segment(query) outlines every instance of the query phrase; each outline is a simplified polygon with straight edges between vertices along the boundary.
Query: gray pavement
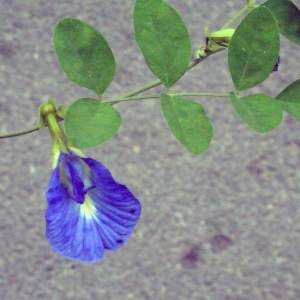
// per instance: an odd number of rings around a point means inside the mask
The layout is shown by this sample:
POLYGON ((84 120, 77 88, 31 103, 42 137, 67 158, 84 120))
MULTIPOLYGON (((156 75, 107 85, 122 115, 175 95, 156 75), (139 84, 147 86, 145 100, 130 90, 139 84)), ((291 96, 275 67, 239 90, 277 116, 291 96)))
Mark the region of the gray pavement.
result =
MULTIPOLYGON (((213 124, 214 136, 211 148, 201 156, 191 155, 172 137, 162 117, 158 101, 154 100, 126 103, 116 105, 123 118, 123 124, 118 134, 102 146, 85 151, 86 155, 96 158, 109 168, 117 180, 126 184, 142 202, 142 216, 132 236, 126 245, 117 251, 107 253, 103 260, 94 265, 70 261, 55 254, 44 239, 45 223, 44 219, 45 197, 51 168, 50 139, 47 130, 0 141, 0 194, 0 300, 7 300, 80 300, 103 299, 109 300, 144 299, 158 300, 171 299, 223 300, 300 299, 300 154, 300 121, 285 114, 282 125, 270 133, 258 134, 242 123, 233 110, 228 99, 202 98, 196 100, 203 104, 213 124)), ((56 97, 58 105, 69 104, 74 100, 94 94, 77 86, 68 79, 59 66, 52 47, 52 34, 55 23, 65 16, 77 17, 92 24, 103 34, 111 46, 117 60, 117 75, 104 97, 115 97, 156 79, 147 68, 133 37, 132 12, 134 1, 85 1, 73 0, 33 1, 1 0, 0 5, 2 19, 0 25, 0 133, 37 125, 37 108, 51 96, 56 97)), ((167 1, 178 10, 186 22, 192 37, 194 49, 203 44, 205 26, 213 31, 221 27, 246 1, 187 1, 171 0, 167 1)), ((226 53, 222 52, 208 59, 178 82, 173 91, 226 93, 233 89, 226 62, 226 53)), ((290 82, 299 78, 300 49, 283 39, 279 71, 253 91, 261 91, 275 95, 290 82)), ((164 90, 159 86, 155 92, 164 90)))

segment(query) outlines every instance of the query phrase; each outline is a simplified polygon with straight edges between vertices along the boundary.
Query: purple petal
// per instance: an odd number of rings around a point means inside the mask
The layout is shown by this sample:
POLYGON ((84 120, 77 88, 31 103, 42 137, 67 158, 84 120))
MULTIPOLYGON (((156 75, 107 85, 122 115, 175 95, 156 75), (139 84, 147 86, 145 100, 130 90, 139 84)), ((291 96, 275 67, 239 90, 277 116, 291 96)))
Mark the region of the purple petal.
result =
POLYGON ((71 197, 67 186, 61 180, 59 165, 54 169, 51 175, 48 191, 46 195, 48 203, 46 211, 46 237, 55 252, 70 259, 90 262, 94 262, 101 259, 104 255, 104 249, 115 250, 124 244, 130 236, 140 216, 141 208, 139 201, 135 198, 126 186, 118 183, 114 180, 109 171, 102 164, 91 158, 78 158, 77 162, 81 161, 85 162, 90 169, 89 178, 93 188, 88 189, 85 195, 83 204, 80 204, 71 197))

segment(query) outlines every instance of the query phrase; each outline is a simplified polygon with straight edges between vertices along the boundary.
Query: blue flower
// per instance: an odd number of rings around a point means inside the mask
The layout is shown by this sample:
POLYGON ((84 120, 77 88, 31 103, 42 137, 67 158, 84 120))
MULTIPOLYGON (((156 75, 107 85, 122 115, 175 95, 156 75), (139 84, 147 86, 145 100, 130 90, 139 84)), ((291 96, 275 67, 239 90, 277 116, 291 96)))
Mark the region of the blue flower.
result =
POLYGON ((91 158, 86 158, 80 150, 74 147, 58 123, 62 112, 58 113, 54 99, 50 98, 47 103, 41 104, 39 125, 41 129, 47 125, 51 135, 52 143, 53 170, 50 178, 49 187, 46 196, 48 205, 45 212, 46 224, 46 237, 53 250, 59 254, 70 259, 87 262, 95 262, 103 258, 105 250, 115 250, 122 246, 129 238, 140 216, 141 210, 140 202, 134 196, 126 186, 115 181, 110 172, 99 162, 91 158))
POLYGON ((48 204, 46 211, 46 237, 53 250, 59 254, 70 259, 88 262, 94 262, 103 258, 105 249, 110 250, 115 250, 122 246, 129 238, 140 216, 141 209, 140 202, 133 195, 126 186, 115 181, 110 172, 99 162, 91 158, 84 158, 80 150, 73 148, 69 148, 69 153, 58 151, 54 163, 54 168, 51 175, 49 186, 46 196, 48 204))

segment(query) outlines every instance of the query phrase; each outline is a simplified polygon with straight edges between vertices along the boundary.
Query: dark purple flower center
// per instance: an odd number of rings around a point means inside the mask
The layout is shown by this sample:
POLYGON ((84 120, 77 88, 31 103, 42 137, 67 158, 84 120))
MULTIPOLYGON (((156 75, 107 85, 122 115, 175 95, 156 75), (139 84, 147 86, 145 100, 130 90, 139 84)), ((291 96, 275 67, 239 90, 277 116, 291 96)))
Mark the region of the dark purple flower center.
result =
POLYGON ((67 154, 64 158, 60 163, 60 177, 62 182, 68 189, 70 197, 75 201, 80 204, 84 203, 86 193, 91 189, 95 187, 91 182, 89 176, 89 168, 80 157, 76 156, 72 154, 67 154))

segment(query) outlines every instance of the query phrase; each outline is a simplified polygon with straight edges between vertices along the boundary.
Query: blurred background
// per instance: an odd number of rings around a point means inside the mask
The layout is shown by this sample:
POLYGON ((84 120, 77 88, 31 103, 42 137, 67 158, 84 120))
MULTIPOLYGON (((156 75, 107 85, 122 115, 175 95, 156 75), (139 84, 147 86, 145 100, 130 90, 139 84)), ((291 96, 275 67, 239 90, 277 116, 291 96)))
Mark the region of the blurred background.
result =
MULTIPOLYGON (((103 260, 94 264, 74 262, 59 256, 53 252, 44 237, 45 226, 44 211, 46 204, 45 195, 51 170, 51 144, 47 129, 19 137, 0 140, 0 300, 51 299, 55 300, 128 299, 193 299, 207 300, 300 299, 300 184, 300 120, 286 114, 281 125, 270 133, 260 134, 247 127, 237 116, 227 98, 194 98, 203 105, 213 125, 214 135, 210 149, 201 156, 190 155, 172 136, 164 120, 157 100, 134 101, 115 105, 123 117, 122 127, 115 137, 97 148, 86 150, 85 154, 98 160, 110 169, 116 180, 126 184, 142 203, 142 216, 129 241, 120 249, 114 252, 107 252, 103 260)), ((53 49, 52 38, 54 25, 63 17, 75 17, 89 23, 101 32, 111 46, 117 62, 117 75, 103 98, 116 97, 154 80, 154 76, 148 69, 134 39, 132 16, 134 0, 91 1, 1 0, 0 5, 1 20, 0 28, 0 133, 35 126, 38 121, 38 107, 50 97, 56 98, 58 105, 68 105, 73 101, 83 97, 96 97, 93 93, 72 83, 60 68, 53 49)), ((194 52, 205 43, 204 29, 217 30, 245 5, 246 1, 238 0, 233 1, 167 0, 184 18, 190 33, 194 52)), ((208 92, 227 93, 234 88, 228 71, 226 52, 224 51, 210 57, 183 77, 174 87, 173 92, 208 92)), ((272 74, 266 81, 250 91, 267 93, 276 96, 286 85, 299 78, 300 48, 282 37, 280 70, 272 74)), ((159 87, 150 92, 162 92, 163 88, 159 87)))

